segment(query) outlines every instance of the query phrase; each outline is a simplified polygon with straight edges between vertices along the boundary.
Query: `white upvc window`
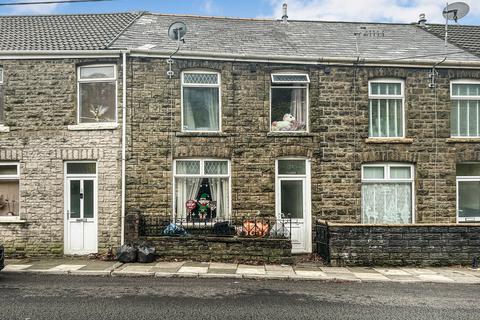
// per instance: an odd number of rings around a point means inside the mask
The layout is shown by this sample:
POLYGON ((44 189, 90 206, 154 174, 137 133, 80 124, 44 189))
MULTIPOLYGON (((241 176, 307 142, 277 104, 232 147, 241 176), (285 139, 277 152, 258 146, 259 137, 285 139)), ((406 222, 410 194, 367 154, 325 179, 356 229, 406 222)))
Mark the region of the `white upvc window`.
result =
POLYGON ((405 224, 414 222, 414 165, 398 163, 376 163, 374 164, 367 164, 362 166, 362 223, 369 224, 405 224))
POLYGON ((182 92, 181 96, 182 100, 182 131, 189 132, 217 132, 221 131, 221 93, 220 86, 221 80, 220 73, 209 71, 184 71, 182 74, 182 92))
POLYGON ((77 115, 79 124, 84 123, 116 123, 117 119, 117 74, 116 65, 88 65, 78 67, 77 79, 78 91, 78 108, 77 115))
POLYGON ((308 112, 308 88, 310 80, 308 74, 294 73, 276 73, 271 75, 270 114, 270 131, 283 132, 303 132, 308 131, 308 125, 309 121, 308 112))
POLYGON ((405 136, 405 116, 404 103, 405 99, 404 92, 404 81, 397 79, 375 79, 369 81, 368 91, 369 97, 369 137, 374 138, 378 137, 385 138, 400 138, 405 136))
POLYGON ((480 162, 474 163, 458 163, 456 167, 457 204, 457 222, 476 222, 480 221, 480 162))
POLYGON ((480 81, 476 80, 456 80, 450 82, 451 114, 451 137, 480 137, 480 81))
POLYGON ((1 162, 0 165, 0 221, 5 220, 14 220, 19 219, 19 210, 20 200, 19 191, 20 169, 19 163, 15 162, 1 162))
POLYGON ((5 113, 4 106, 4 71, 2 67, 0 67, 0 125, 3 125, 5 120, 5 118, 4 111, 5 113))
POLYGON ((174 161, 174 219, 187 219, 187 221, 210 221, 213 219, 226 219, 230 217, 231 199, 231 172, 229 160, 209 159, 183 159, 174 161))

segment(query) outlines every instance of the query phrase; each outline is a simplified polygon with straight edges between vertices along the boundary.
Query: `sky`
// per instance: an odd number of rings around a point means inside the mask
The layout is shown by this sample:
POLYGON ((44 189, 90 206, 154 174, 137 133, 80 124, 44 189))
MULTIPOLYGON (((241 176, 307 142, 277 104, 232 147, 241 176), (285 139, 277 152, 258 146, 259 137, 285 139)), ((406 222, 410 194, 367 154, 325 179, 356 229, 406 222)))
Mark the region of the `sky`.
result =
MULTIPOLYGON (((78 13, 126 12, 137 11, 147 11, 159 13, 205 15, 253 18, 280 18, 282 14, 282 3, 287 2, 289 19, 296 20, 351 21, 380 22, 394 22, 407 23, 416 22, 420 13, 426 13, 427 22, 436 23, 445 23, 441 13, 447 2, 436 0, 235 0, 231 1, 223 0, 192 0, 188 1, 180 0, 114 0, 103 2, 39 5, 0 6, 0 15, 16 15, 78 13)), ((458 21, 460 25, 480 25, 480 0, 462 0, 470 5, 470 11, 466 17, 458 21)), ((33 2, 43 0, 0 0, 0 3, 33 2)))

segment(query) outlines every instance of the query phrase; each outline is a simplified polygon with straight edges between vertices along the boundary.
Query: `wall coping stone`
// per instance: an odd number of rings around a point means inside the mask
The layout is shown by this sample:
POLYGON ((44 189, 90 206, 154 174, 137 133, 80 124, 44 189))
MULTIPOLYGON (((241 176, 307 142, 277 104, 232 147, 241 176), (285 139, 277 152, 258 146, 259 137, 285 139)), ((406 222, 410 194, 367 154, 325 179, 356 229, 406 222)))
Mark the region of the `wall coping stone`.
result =
POLYGON ((381 137, 383 138, 367 138, 365 139, 365 143, 378 144, 385 144, 389 143, 396 144, 409 144, 413 143, 414 139, 412 138, 387 138, 381 137))
POLYGON ((81 124, 73 125, 68 125, 68 130, 73 131, 95 130, 113 130, 118 128, 119 127, 118 123, 85 123, 81 124))
POLYGON ((326 225, 330 227, 359 227, 357 228, 382 227, 392 228, 401 227, 409 227, 413 228, 418 227, 480 227, 480 223, 424 223, 402 224, 371 224, 349 223, 334 223, 322 220, 317 220, 317 224, 326 225))

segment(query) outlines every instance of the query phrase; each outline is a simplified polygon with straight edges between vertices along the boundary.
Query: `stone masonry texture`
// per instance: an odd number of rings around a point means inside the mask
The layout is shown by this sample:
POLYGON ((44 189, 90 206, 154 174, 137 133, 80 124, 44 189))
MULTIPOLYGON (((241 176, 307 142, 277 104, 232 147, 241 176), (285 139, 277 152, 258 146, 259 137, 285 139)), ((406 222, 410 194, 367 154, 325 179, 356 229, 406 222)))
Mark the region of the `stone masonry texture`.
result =
MULTIPOLYGON (((120 241, 120 129, 112 130, 70 131, 66 126, 76 124, 77 94, 76 70, 79 64, 102 62, 97 60, 59 59, 55 60, 4 60, 0 63, 4 70, 5 102, 5 125, 11 129, 9 133, 0 133, 0 161, 20 162, 20 222, 12 223, 0 222, 0 242, 6 246, 6 256, 61 255, 64 251, 64 162, 71 160, 90 160, 97 161, 98 178, 98 248, 101 252, 118 245, 120 241)), ((103 62, 115 63, 120 70, 120 62, 108 60, 103 62)), ((121 97, 121 81, 119 81, 119 93, 121 97)))

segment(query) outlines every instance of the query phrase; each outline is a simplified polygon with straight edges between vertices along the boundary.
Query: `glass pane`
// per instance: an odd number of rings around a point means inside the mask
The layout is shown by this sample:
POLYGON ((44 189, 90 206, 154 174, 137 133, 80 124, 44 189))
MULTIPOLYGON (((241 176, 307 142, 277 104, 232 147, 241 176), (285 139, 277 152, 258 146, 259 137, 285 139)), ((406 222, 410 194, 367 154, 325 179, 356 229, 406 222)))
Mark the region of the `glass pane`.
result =
POLYGON ((451 135, 453 136, 457 136, 459 135, 458 128, 458 111, 459 101, 452 101, 451 110, 451 135))
POLYGON ((281 213, 285 214, 290 215, 291 218, 299 219, 303 219, 303 208, 304 204, 303 189, 303 181, 301 180, 289 181, 291 180, 283 180, 280 187, 281 197, 281 213))
POLYGON ((4 112, 5 114, 4 105, 4 86, 0 84, 0 124, 4 124, 4 112))
POLYGON ((459 126, 460 136, 467 136, 468 134, 468 101, 462 100, 460 101, 459 102, 459 115, 460 117, 459 122, 459 126))
POLYGON ((452 87, 452 96, 479 96, 480 94, 480 84, 453 84, 452 87))
POLYGON ((286 83, 284 82, 304 83, 309 83, 307 75, 303 75, 283 74, 275 74, 273 75, 272 76, 274 84, 275 82, 279 82, 286 83))
POLYGON ((456 175, 459 176, 480 176, 480 163, 458 163, 456 167, 456 175))
POLYGON ((94 218, 94 196, 95 198, 94 191, 94 181, 92 180, 84 180, 84 218, 94 218))
POLYGON ((194 73, 184 73, 183 76, 183 82, 186 84, 217 84, 219 83, 218 78, 218 74, 214 74, 194 73))
POLYGON ((379 130, 379 124, 378 120, 379 116, 378 109, 379 111, 379 100, 377 99, 372 99, 370 102, 371 113, 369 121, 370 121, 370 137, 377 137, 380 135, 379 130))
POLYGON ((403 119, 404 115, 402 101, 401 99, 397 99, 399 100, 394 100, 396 101, 395 106, 396 104, 396 119, 397 123, 396 124, 397 128, 396 132, 396 136, 400 137, 404 135, 404 131, 403 119))
POLYGON ((72 162, 74 163, 67 163, 67 174, 96 174, 96 163, 95 163, 94 163, 72 162))
POLYGON ((302 175, 306 174, 306 161, 304 160, 278 160, 278 174, 285 175, 302 175))
POLYGON ((18 175, 18 169, 17 165, 0 165, 0 176, 5 175, 18 175))
POLYGON ((70 218, 80 218, 80 181, 78 180, 71 180, 70 183, 70 218))
POLYGON ((88 67, 81 67, 80 70, 80 79, 84 79, 115 78, 114 66, 90 66, 88 67))
POLYGON ((381 224, 389 224, 412 223, 412 196, 411 183, 400 184, 400 183, 370 183, 362 185, 362 223, 381 224))
POLYGON ((177 161, 176 162, 176 174, 200 174, 200 161, 179 160, 177 161))
POLYGON ((390 178, 395 179, 410 179, 411 177, 411 168, 409 167, 390 167, 390 178))
POLYGON ((0 180, 0 216, 19 216, 19 184, 18 180, 16 181, 10 181, 0 180))
POLYGON ((280 88, 276 87, 271 89, 271 131, 306 131, 307 117, 306 94, 306 88, 296 88, 282 87, 280 88))
POLYGON ((363 167, 364 172, 363 175, 364 179, 384 179, 384 167, 372 167, 368 166, 370 167, 363 167))
POLYGON ((205 166, 204 170, 205 174, 227 174, 228 172, 228 162, 226 161, 205 161, 205 166))
POLYGON ((4 72, 3 68, 0 68, 0 84, 3 84, 4 80, 4 72))
POLYGON ((387 137, 387 102, 388 104, 387 100, 381 99, 383 100, 379 100, 380 108, 379 112, 380 124, 379 123, 380 129, 379 127, 380 131, 379 136, 383 137, 387 137))
POLYGON ((94 83, 79 83, 80 92, 79 96, 80 102, 80 116, 79 123, 105 122, 115 122, 116 88, 115 82, 98 82, 94 83))
POLYGON ((371 89, 371 94, 374 95, 401 95, 401 83, 384 83, 372 82, 374 83, 370 83, 371 89))
POLYGON ((478 121, 477 114, 477 104, 475 100, 471 100, 473 101, 468 101, 468 117, 469 119, 468 124, 468 128, 469 136, 477 136, 477 125, 478 121))
POLYGON ((480 190, 480 181, 458 181, 458 193, 459 197, 458 201, 459 213, 459 217, 465 218, 470 217, 480 217, 480 196, 479 198, 480 190))
POLYGON ((187 130, 214 131, 219 131, 219 88, 197 88, 185 87, 183 90, 183 113, 184 129, 187 130))
POLYGON ((379 83, 370 83, 371 89, 371 94, 374 94, 375 95, 380 93, 380 90, 379 83))
POLYGON ((206 221, 213 218, 227 218, 229 215, 229 205, 230 201, 229 196, 229 185, 228 178, 182 178, 175 179, 175 199, 176 217, 186 219, 190 221, 206 221))

